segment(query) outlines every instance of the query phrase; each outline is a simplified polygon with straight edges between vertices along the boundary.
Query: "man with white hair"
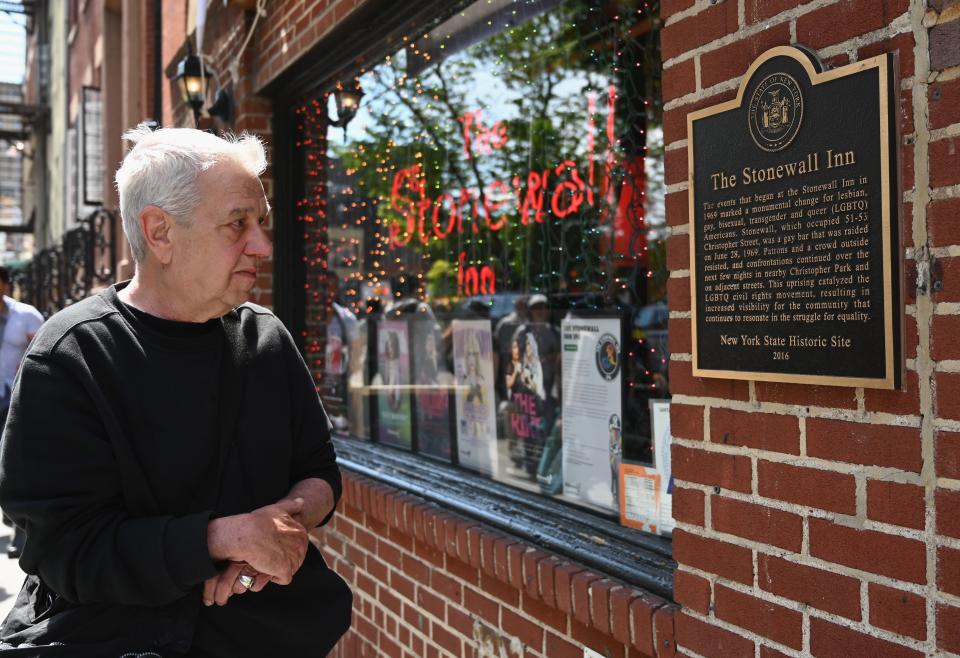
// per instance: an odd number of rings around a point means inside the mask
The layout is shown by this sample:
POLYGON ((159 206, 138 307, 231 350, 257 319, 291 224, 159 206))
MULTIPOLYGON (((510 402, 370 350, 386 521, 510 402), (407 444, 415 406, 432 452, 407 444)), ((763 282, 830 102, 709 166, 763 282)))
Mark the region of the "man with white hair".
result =
POLYGON ((35 336, 17 381, 0 453, 0 504, 27 535, 20 564, 28 576, 14 608, 0 629, 0 656, 318 656, 327 654, 350 625, 352 593, 308 542, 308 531, 330 519, 342 488, 327 420, 312 378, 289 333, 270 311, 245 301, 256 282, 259 262, 272 253, 264 225, 269 208, 259 176, 267 166, 263 146, 255 137, 225 139, 196 130, 139 128, 125 135, 134 144, 117 173, 123 226, 136 260, 135 276, 54 315, 35 336))

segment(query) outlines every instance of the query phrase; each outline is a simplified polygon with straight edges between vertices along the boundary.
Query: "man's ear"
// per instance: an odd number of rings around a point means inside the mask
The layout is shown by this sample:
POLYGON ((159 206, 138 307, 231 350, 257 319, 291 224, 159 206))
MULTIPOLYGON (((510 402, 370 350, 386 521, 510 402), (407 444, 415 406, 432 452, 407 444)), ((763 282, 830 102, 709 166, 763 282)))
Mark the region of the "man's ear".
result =
POLYGON ((173 220, 168 214, 158 207, 149 205, 142 210, 139 218, 147 249, 163 265, 168 265, 172 257, 172 245, 170 231, 173 220))

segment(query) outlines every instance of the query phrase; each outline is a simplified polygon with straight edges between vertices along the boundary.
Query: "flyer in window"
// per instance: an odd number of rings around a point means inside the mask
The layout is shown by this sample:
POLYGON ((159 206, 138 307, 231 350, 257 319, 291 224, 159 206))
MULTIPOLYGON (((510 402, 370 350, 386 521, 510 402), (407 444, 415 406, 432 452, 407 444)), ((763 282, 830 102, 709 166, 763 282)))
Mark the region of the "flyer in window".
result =
POLYGON ((503 386, 507 403, 502 410, 510 463, 507 467, 507 475, 524 480, 535 481, 542 493, 553 495, 560 493, 562 488, 562 465, 560 429, 557 425, 558 402, 556 398, 560 345, 560 335, 556 328, 547 323, 528 322, 518 327, 509 341, 508 361, 504 366, 503 386))
POLYGON ((453 320, 453 336, 454 366, 456 385, 456 412, 459 461, 461 465, 492 475, 497 472, 497 451, 494 379, 491 327, 487 320, 453 320))
POLYGON ((450 461, 453 439, 452 416, 450 409, 451 396, 454 388, 454 376, 448 367, 441 348, 442 341, 438 327, 434 321, 411 322, 412 334, 413 391, 418 449, 420 453, 450 461))
POLYGON ((563 425, 562 429, 564 497, 606 509, 616 510, 619 502, 619 471, 622 453, 622 428, 621 366, 622 356, 619 318, 575 318, 562 321, 562 393, 563 425))
POLYGON ((409 388, 410 378, 410 363, 408 326, 405 321, 383 320, 378 323, 378 371, 372 382, 372 388, 377 397, 378 421, 378 437, 380 442, 410 449, 411 445, 411 404, 409 388))
POLYGON ((620 469, 621 489, 620 504, 621 524, 659 534, 671 534, 675 525, 672 515, 672 475, 670 461, 670 400, 650 400, 651 429, 654 445, 654 464, 653 468, 637 464, 623 464, 620 469))

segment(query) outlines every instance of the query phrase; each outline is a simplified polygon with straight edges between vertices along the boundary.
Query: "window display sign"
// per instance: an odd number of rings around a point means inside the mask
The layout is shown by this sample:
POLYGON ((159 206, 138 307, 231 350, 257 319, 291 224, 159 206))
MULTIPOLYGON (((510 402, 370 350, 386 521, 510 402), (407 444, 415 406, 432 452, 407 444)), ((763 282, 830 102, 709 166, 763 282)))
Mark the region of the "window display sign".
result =
POLYGON ((350 367, 351 344, 357 331, 357 318, 352 312, 336 303, 332 303, 330 317, 327 325, 324 355, 324 374, 321 395, 325 409, 336 431, 343 431, 349 427, 347 416, 348 374, 350 367))
POLYGON ((509 360, 504 369, 504 383, 506 394, 505 427, 514 476, 537 481, 541 491, 553 494, 559 493, 562 480, 560 454, 560 434, 554 429, 559 407, 554 393, 560 342, 556 328, 545 322, 529 322, 517 328, 509 342, 509 360))
POLYGON ((650 400, 651 432, 654 438, 655 462, 654 468, 632 463, 621 464, 619 476, 620 488, 620 520, 623 525, 661 534, 671 534, 675 525, 672 515, 672 475, 670 459, 670 400, 650 400))
POLYGON ((622 341, 619 319, 590 318, 586 319, 566 319, 562 321, 563 423, 563 496, 608 509, 617 509, 619 498, 619 471, 622 454, 622 402, 621 387, 622 341))
POLYGON ((492 475, 497 472, 498 459, 497 452, 492 336, 489 322, 481 320, 454 320, 452 324, 453 330, 453 348, 456 385, 456 404, 458 451, 459 461, 461 465, 492 475))
POLYGON ((441 342, 439 329, 434 322, 414 322, 413 327, 412 345, 413 349, 414 381, 413 394, 419 452, 449 461, 451 457, 451 448, 453 435, 452 418, 450 411, 451 396, 454 389, 454 375, 448 368, 440 348, 441 342))
POLYGON ((407 322, 392 320, 383 320, 378 323, 378 373, 374 378, 371 387, 377 397, 378 421, 378 437, 380 442, 410 449, 412 436, 411 425, 411 403, 409 389, 410 375, 409 335, 407 322))

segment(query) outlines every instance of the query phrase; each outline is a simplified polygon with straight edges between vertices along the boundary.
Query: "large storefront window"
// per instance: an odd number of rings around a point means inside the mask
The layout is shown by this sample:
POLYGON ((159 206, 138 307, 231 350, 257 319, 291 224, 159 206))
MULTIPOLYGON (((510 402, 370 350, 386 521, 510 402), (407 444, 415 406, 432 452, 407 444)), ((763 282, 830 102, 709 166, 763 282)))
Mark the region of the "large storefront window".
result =
POLYGON ((669 395, 659 45, 655 3, 540 0, 482 0, 406 39, 400 49, 338 84, 345 90, 362 89, 360 109, 346 128, 329 126, 323 141, 306 138, 336 112, 333 92, 303 105, 296 113, 307 168, 301 220, 324 227, 327 245, 309 264, 323 269, 330 302, 322 344, 325 403, 338 433, 449 462, 510 484, 608 514, 655 499, 669 488, 665 447, 654 436, 663 432, 669 395), (643 480, 627 478, 631 491, 621 491, 621 465, 636 465, 643 480))

